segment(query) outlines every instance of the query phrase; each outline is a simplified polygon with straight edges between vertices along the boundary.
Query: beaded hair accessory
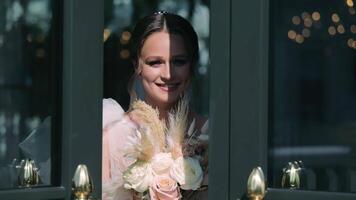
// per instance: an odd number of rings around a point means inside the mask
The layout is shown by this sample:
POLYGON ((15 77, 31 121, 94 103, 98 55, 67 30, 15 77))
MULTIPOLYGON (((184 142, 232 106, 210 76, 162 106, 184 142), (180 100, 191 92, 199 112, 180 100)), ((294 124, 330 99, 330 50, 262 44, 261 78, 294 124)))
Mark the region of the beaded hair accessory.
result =
POLYGON ((156 15, 161 15, 168 14, 168 12, 166 11, 158 11, 153 13, 156 15))

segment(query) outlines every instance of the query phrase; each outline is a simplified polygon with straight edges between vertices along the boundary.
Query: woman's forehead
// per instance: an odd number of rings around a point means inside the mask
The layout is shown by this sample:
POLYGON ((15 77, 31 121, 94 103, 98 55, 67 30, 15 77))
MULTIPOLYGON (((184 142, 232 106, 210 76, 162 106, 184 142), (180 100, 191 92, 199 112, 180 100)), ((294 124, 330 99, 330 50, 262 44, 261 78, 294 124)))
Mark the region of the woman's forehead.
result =
POLYGON ((141 51, 141 56, 156 56, 169 55, 170 57, 179 56, 183 56, 187 55, 187 52, 184 40, 182 36, 178 34, 170 33, 164 32, 166 31, 162 31, 160 32, 155 32, 148 36, 143 44, 141 51))

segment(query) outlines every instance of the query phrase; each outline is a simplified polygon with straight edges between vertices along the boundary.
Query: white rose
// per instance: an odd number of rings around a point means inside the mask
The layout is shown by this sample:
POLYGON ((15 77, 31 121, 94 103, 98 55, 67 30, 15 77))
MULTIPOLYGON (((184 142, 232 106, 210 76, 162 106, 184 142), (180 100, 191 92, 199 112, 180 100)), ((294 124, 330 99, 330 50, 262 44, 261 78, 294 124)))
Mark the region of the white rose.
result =
POLYGON ((151 163, 152 169, 154 174, 157 175, 169 174, 171 167, 173 163, 173 159, 172 158, 171 153, 158 153, 152 158, 151 163))
POLYGON ((147 190, 150 185, 152 185, 153 180, 153 176, 152 169, 150 164, 145 162, 138 161, 133 164, 123 173, 123 178, 125 182, 123 186, 127 189, 133 189, 138 192, 143 192, 147 190))
POLYGON ((203 179, 203 173, 202 169, 198 160, 191 157, 185 157, 187 158, 179 157, 174 162, 170 172, 171 177, 177 181, 180 185, 181 189, 188 190, 197 190, 200 186, 203 179))

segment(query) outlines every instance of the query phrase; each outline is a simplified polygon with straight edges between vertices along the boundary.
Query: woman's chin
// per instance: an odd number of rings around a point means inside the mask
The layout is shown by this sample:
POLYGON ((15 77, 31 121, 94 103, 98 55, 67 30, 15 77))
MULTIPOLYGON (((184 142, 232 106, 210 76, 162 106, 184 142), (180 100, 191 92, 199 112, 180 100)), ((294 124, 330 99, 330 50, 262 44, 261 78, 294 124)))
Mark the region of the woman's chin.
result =
POLYGON ((161 107, 159 108, 169 109, 174 106, 174 104, 178 101, 179 97, 179 95, 173 95, 175 96, 171 96, 162 98, 162 97, 157 99, 155 102, 156 106, 161 107))

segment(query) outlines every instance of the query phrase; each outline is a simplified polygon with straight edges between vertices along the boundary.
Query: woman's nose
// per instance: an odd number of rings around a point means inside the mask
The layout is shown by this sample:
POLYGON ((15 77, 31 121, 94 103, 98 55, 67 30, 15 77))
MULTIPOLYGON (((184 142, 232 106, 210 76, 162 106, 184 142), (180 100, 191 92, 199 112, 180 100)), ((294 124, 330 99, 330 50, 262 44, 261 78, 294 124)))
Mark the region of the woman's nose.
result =
POLYGON ((172 78, 172 73, 171 66, 170 64, 166 64, 162 69, 161 74, 162 79, 164 79, 168 80, 172 78))

